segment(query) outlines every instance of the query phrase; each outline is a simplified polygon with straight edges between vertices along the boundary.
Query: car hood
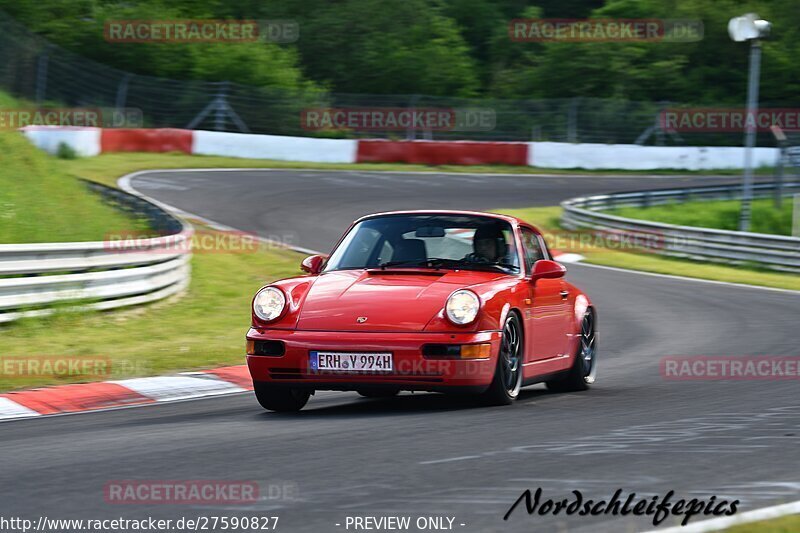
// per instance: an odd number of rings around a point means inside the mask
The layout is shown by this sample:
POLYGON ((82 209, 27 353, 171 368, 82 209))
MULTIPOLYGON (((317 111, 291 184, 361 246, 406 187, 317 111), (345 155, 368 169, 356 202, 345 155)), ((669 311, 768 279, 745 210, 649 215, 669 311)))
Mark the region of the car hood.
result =
POLYGON ((411 332, 423 330, 428 322, 442 310, 449 295, 457 289, 506 276, 498 272, 435 270, 402 270, 388 269, 383 271, 347 270, 324 273, 315 280, 304 300, 297 325, 298 329, 307 330, 411 332))

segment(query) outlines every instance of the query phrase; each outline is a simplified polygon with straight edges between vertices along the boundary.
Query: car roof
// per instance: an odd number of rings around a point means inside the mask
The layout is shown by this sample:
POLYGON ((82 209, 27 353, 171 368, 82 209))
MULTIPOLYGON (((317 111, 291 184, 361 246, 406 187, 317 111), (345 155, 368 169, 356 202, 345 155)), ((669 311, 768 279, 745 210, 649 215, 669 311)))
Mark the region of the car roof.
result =
POLYGON ((530 224, 512 216, 495 213, 459 210, 402 210, 400 211, 392 211, 375 213, 361 217, 353 223, 357 223, 363 220, 382 216, 405 215, 454 215, 479 216, 498 219, 514 224, 523 226, 532 227, 530 224))

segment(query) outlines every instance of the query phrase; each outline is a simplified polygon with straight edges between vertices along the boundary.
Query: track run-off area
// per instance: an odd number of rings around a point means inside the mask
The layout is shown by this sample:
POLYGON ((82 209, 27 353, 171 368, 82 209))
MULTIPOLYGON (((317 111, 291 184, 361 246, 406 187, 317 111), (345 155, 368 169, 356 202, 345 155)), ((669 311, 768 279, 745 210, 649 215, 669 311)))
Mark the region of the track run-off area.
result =
MULTIPOLYGON (((578 489, 586 499, 607 500, 619 489, 645 499, 675 490, 675 498, 739 499, 741 511, 797 500, 800 489, 800 403, 797 381, 672 381, 662 378, 659 363, 664 356, 798 356, 797 320, 800 315, 800 293, 672 278, 570 263, 567 278, 589 294, 597 307, 599 323, 599 371, 596 386, 584 393, 552 394, 539 385, 524 390, 514 406, 480 407, 444 395, 407 393, 390 400, 365 400, 353 393, 318 393, 299 414, 265 413, 250 393, 137 408, 7 422, 0 425, 3 447, 0 478, 8 489, 2 506, 18 515, 76 518, 279 515, 278 531, 345 531, 346 517, 371 516, 452 517, 455 531, 643 531, 653 528, 650 517, 528 515, 522 505, 504 522, 503 516, 524 490, 541 488, 545 498, 564 499, 578 489), (104 488, 111 480, 256 480, 265 488, 259 502, 242 505, 112 505, 104 500, 104 488)), ((160 202, 234 228, 326 254, 352 220, 367 213, 398 209, 492 209, 556 205, 562 200, 585 194, 734 182, 736 178, 713 177, 549 176, 280 170, 143 171, 128 181, 133 189, 160 202)), ((249 317, 242 317, 243 340, 249 317)), ((677 519, 667 519, 662 526, 676 525, 677 519)))

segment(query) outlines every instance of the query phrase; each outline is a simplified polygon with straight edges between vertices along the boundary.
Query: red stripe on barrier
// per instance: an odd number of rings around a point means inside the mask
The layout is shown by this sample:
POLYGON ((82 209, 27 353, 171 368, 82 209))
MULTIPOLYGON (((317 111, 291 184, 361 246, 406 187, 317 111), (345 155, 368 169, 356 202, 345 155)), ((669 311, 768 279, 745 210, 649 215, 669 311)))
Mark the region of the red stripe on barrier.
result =
POLYGON ((253 381, 248 369, 247 365, 237 365, 235 366, 231 366, 218 368, 206 371, 208 374, 212 374, 223 380, 234 384, 244 389, 253 390, 253 381))
POLYGON ((526 166, 528 161, 528 143, 516 142, 433 141, 398 141, 376 140, 359 140, 357 151, 357 162, 396 162, 435 165, 451 164, 460 165, 500 164, 526 166))
POLYGON ((155 401, 115 383, 104 382, 67 385, 9 393, 1 395, 40 414, 52 414, 81 411, 150 403, 155 401))
POLYGON ((119 129, 112 128, 101 130, 101 152, 154 152, 158 153, 169 152, 183 152, 188 154, 192 153, 193 130, 188 130, 163 128, 165 129, 119 129))

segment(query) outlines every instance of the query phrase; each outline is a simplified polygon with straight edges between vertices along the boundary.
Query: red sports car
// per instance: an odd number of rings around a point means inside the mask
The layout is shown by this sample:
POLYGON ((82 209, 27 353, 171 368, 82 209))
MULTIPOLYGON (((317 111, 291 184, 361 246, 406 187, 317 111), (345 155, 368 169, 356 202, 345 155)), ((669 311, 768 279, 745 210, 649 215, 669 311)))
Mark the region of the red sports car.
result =
POLYGON ((316 390, 353 390, 367 397, 390 397, 402 390, 474 393, 490 404, 508 404, 516 399, 522 387, 541 382, 556 391, 585 390, 596 376, 596 313, 588 297, 563 279, 566 268, 553 260, 541 234, 532 226, 511 216, 463 211, 406 211, 368 215, 354 222, 329 256, 314 255, 305 259, 300 267, 309 274, 282 280, 261 288, 252 301, 252 326, 247 334, 247 360, 257 399, 264 408, 276 411, 299 411, 316 390))

